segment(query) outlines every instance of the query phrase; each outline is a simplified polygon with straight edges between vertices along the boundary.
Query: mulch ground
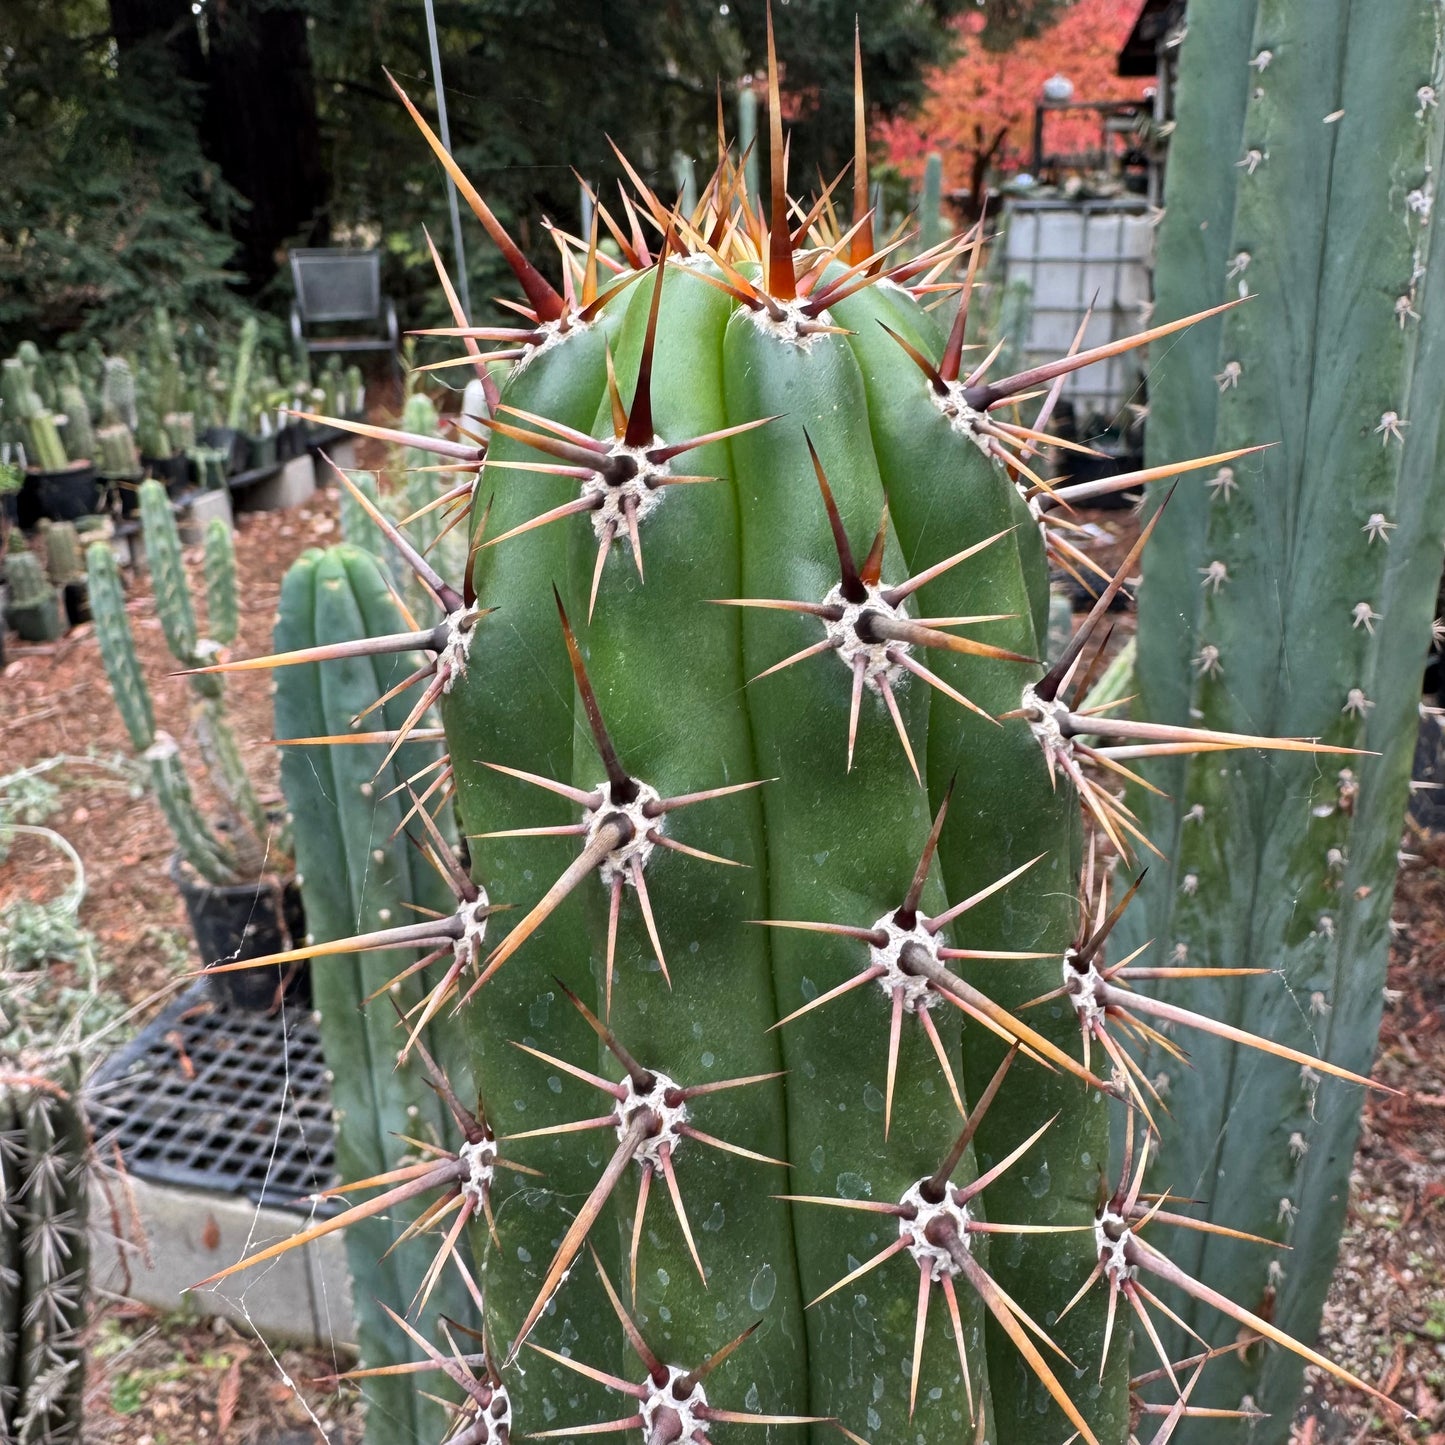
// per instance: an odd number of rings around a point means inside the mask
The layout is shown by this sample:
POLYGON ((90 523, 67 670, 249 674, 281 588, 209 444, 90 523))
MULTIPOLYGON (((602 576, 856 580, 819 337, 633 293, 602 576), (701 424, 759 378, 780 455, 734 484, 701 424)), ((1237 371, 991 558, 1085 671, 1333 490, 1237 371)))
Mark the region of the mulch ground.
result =
MULTIPOLYGON (((1407 1441, 1445 1445, 1445 909, 1445 840, 1409 839, 1400 875, 1388 997, 1377 1076, 1408 1092, 1369 1100, 1354 1174, 1348 1230, 1325 1321, 1322 1349, 1406 1403, 1421 1419, 1413 1425, 1387 1425, 1333 1384, 1315 1380, 1295 1427, 1296 1445, 1401 1445, 1407 1441)), ((325 1350, 276 1352, 224 1322, 187 1320, 121 1301, 101 1301, 93 1314, 86 1438, 135 1445, 283 1445, 319 1439, 351 1445, 360 1435, 353 1405, 314 1383, 346 1363, 325 1350)), ((80 922, 95 933, 110 988, 144 1018, 198 962, 179 899, 165 872, 172 846, 160 812, 145 794, 134 795, 108 771, 77 762, 48 775, 61 785, 61 807, 49 821, 82 855, 88 880, 80 922)), ((93 631, 85 626, 51 647, 11 643, 11 662, 0 676, 0 774, 58 755, 128 757, 129 746, 107 690, 93 631)), ((302 509, 240 518, 235 542, 243 609, 236 656, 267 651, 282 574, 300 550, 337 540, 336 493, 325 490, 302 509)), ((182 738, 188 729, 188 692, 165 648, 148 585, 143 578, 132 587, 128 609, 161 727, 182 738)), ((279 802, 268 687, 259 677, 229 683, 230 712, 261 797, 279 802)), ((20 839, 0 871, 0 905, 56 896, 73 877, 70 862, 36 840, 20 839)), ((1129 513, 1105 512, 1092 517, 1111 537, 1096 553, 1107 566, 1126 552, 1135 526, 1129 513)))

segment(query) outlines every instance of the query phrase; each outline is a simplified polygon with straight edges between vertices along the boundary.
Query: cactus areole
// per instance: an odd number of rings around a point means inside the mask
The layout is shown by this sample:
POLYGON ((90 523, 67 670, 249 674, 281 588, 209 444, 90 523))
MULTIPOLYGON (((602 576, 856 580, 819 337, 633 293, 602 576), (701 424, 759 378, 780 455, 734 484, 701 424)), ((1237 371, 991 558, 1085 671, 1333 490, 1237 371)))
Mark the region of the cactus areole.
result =
MULTIPOLYGON (((1064 520, 1070 488, 1046 486, 1030 465, 1065 373, 1162 333, 1158 331, 1003 378, 963 343, 977 237, 877 242, 859 147, 854 215, 788 198, 775 64, 770 66, 771 198, 755 197, 726 145, 694 211, 669 210, 634 174, 620 210, 594 207, 624 261, 563 233, 560 291, 527 261, 404 95, 417 124, 514 270, 525 295, 515 327, 447 327, 494 396, 483 443, 349 425, 439 459, 439 505, 471 531, 465 575, 442 578, 400 529, 372 513, 436 603, 412 631, 240 663, 275 666, 420 650, 405 726, 373 737, 387 757, 438 707, 450 759, 407 825, 447 877, 459 907, 343 943, 417 951, 427 990, 395 1034, 403 1054, 440 1032, 464 1040, 471 1076, 447 1084, 483 1101, 500 1152, 535 1174, 496 1173, 466 1134, 427 1142, 319 1233, 425 1195, 436 1271, 463 1272, 473 1317, 440 1321, 418 1298, 405 1327, 419 1354, 408 1370, 444 1372, 463 1393, 451 1441, 626 1434, 653 1442, 787 1439, 1121 1445, 1131 1430, 1130 1370, 1157 1367, 1146 1274, 1164 1257, 1121 1241, 1139 1190, 1097 1215, 1112 1121, 1163 1119, 1132 1052, 1166 1026, 1215 1030, 1211 1019, 1152 1004, 1149 971, 1106 965, 1105 852, 1133 872, 1148 844, 1118 793, 1131 759, 1169 750, 1316 746, 1307 740, 1233 737, 1080 712, 1110 603, 1139 556, 1132 552, 1060 659, 1043 659, 1048 557, 1084 568, 1064 520), (456 805, 469 845, 471 876, 459 875, 429 814, 456 805), (498 387, 477 343, 501 343, 513 363, 498 387)), ((1192 1367, 1164 1360, 1165 1421, 1187 1412, 1192 1367)), ((1223 464, 1234 452, 1118 479, 1121 488, 1223 464)), ((1248 1330, 1263 1322, 1211 1292, 1248 1330)), ((1238 1047, 1271 1047, 1235 1028, 1238 1047)))

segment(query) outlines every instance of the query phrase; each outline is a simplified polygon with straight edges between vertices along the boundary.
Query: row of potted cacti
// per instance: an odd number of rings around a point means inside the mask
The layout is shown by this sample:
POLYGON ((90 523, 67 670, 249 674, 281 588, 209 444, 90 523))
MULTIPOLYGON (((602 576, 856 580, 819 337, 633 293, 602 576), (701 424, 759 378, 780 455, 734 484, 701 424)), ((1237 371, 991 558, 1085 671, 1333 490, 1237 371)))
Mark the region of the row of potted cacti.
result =
POLYGON ((127 354, 108 354, 99 346, 47 355, 27 341, 0 364, 0 459, 22 467, 26 482, 14 504, 15 516, 28 528, 42 517, 72 521, 99 508, 103 483, 115 487, 123 512, 133 510, 134 484, 149 474, 177 488, 216 486, 241 473, 272 467, 316 442, 315 427, 291 415, 299 410, 351 417, 361 411, 365 392, 360 370, 333 357, 314 375, 306 359, 263 345, 259 321, 248 319, 234 340, 223 344, 198 332, 181 336, 163 308, 156 308, 137 347, 127 354))
POLYGON ((79 523, 42 521, 44 558, 27 548, 19 548, 3 557, 4 622, 27 642, 49 642, 61 637, 68 626, 76 626, 91 619, 82 549, 85 536, 97 541, 107 525, 104 518, 82 518, 79 523))

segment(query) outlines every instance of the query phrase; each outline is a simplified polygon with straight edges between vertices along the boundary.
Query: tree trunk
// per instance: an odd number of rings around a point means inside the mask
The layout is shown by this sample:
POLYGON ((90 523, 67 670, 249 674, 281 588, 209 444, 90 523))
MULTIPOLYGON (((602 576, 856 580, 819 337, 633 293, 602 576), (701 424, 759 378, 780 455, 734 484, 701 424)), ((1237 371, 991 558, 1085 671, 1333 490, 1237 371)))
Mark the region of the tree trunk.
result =
POLYGON ((198 31, 190 0, 109 0, 111 27, 122 67, 152 45, 164 46, 176 74, 186 81, 199 84, 204 81, 204 64, 198 31))
MULTIPOLYGON (((232 225, 240 249, 238 264, 253 292, 265 287, 283 263, 287 243, 316 244, 326 239, 329 178, 323 161, 305 14, 298 10, 267 5, 258 0, 221 0, 208 8, 209 70, 202 134, 205 152, 219 164, 224 178, 249 204, 232 225)), ((163 4, 166 0, 137 0, 142 4, 163 4)))

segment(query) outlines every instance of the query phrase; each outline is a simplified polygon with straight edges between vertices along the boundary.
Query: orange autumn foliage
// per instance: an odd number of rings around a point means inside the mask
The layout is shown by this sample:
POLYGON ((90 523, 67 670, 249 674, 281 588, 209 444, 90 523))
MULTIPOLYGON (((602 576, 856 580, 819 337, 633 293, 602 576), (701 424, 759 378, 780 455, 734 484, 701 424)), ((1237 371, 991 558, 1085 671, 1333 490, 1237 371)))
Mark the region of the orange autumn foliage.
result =
MULTIPOLYGON (((978 39, 985 23, 982 15, 966 15, 958 21, 961 54, 928 77, 928 98, 914 115, 886 122, 877 130, 888 163, 913 182, 921 177, 928 154, 936 150, 942 155, 945 190, 968 185, 976 158, 1003 130, 1005 134, 991 165, 1000 170, 1016 171, 1030 162, 1035 107, 1046 79, 1060 73, 1074 83, 1074 100, 1140 99, 1150 82, 1143 78, 1120 78, 1116 73, 1118 55, 1141 9, 1142 0, 1075 0, 1045 33, 998 53, 987 50, 978 39)), ((1045 137, 1050 153, 1082 151, 1098 146, 1099 122, 1083 112, 1049 116, 1045 137)))

